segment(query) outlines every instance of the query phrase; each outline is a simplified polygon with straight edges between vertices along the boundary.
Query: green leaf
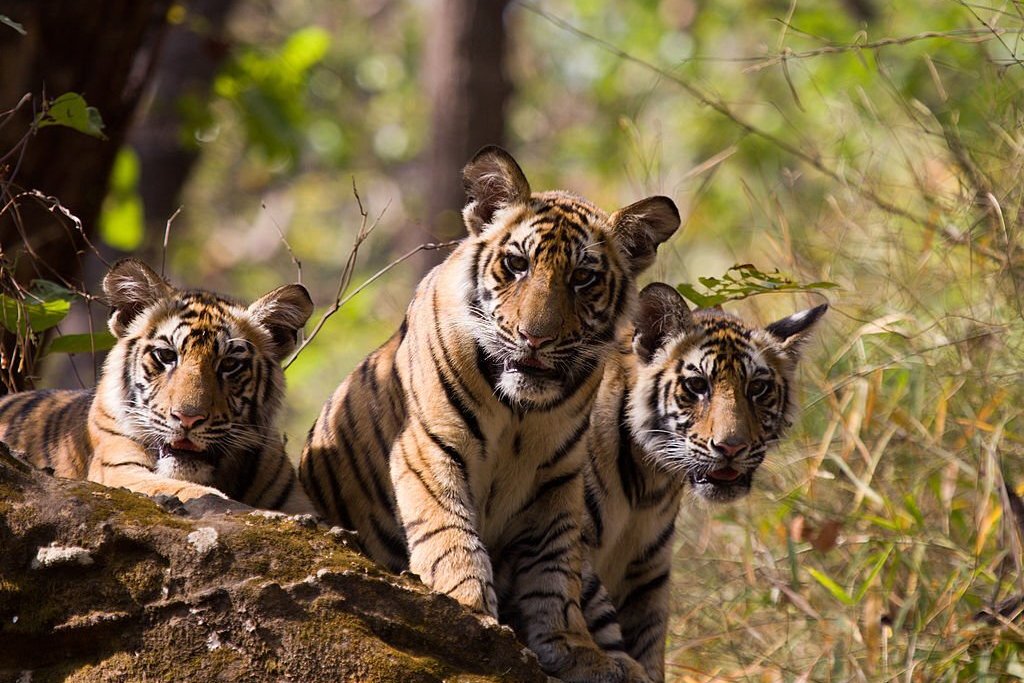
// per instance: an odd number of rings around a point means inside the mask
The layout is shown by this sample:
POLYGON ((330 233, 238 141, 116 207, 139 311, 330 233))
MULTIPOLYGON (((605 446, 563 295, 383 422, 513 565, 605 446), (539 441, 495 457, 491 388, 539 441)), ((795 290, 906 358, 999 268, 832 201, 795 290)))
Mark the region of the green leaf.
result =
POLYGON ((49 280, 37 279, 33 279, 28 290, 30 297, 44 302, 62 300, 70 303, 77 299, 78 295, 75 292, 49 280))
POLYGON ((691 285, 684 283, 677 285, 677 290, 686 298, 695 304, 698 308, 710 308, 723 302, 726 298, 719 296, 710 296, 701 294, 691 285))
POLYGON ((22 35, 28 35, 21 24, 12 20, 7 15, 0 14, 0 23, 9 27, 16 31, 22 35))
POLYGON ((827 590, 838 600, 845 605, 850 606, 855 605, 856 601, 839 584, 822 572, 813 568, 808 568, 808 572, 827 590))
POLYGON ((688 283, 678 284, 677 288, 680 293, 699 307, 706 308, 730 301, 740 300, 758 294, 785 291, 796 292, 838 288, 838 284, 825 281, 819 281, 803 284, 777 270, 767 273, 748 263, 733 265, 721 278, 711 277, 699 277, 698 282, 707 292, 700 292, 692 285, 688 283))
POLYGON ((890 545, 885 553, 881 554, 872 569, 857 591, 854 597, 854 601, 858 603, 863 599, 874 580, 882 570, 887 560, 894 550, 894 546, 890 545))
POLYGON ((920 509, 913 493, 908 493, 904 495, 903 501, 905 509, 908 511, 919 527, 926 527, 924 515, 920 509))
POLYGON ((15 334, 24 335, 29 329, 34 332, 41 332, 57 325, 65 318, 70 309, 70 302, 62 299, 47 301, 20 300, 4 295, 0 295, 0 324, 9 331, 15 334))
POLYGON ((44 111, 40 113, 35 122, 38 129, 54 125, 69 127, 96 138, 107 139, 102 131, 104 126, 100 113, 95 107, 88 106, 85 100, 80 94, 73 92, 67 92, 52 100, 44 111))
POLYGON ((213 90, 216 95, 227 100, 235 107, 245 129, 249 148, 260 153, 274 166, 284 169, 293 168, 301 154, 304 141, 303 130, 307 127, 309 116, 306 98, 312 68, 324 59, 330 46, 330 34, 320 28, 313 27, 296 31, 278 50, 249 49, 239 53, 214 81, 213 90))
POLYGON ((126 146, 119 151, 112 170, 110 190, 103 204, 99 227, 101 239, 110 246, 121 251, 128 252, 134 251, 140 247, 144 239, 145 228, 143 204, 137 190, 139 175, 139 164, 137 156, 131 148, 126 146))
POLYGON ((45 280, 38 279, 32 281, 24 299, 19 299, 5 295, 0 295, 0 325, 15 334, 23 335, 29 332, 41 332, 60 323, 69 312, 71 304, 77 297, 75 293, 56 283, 45 280))
POLYGON ((899 531, 903 530, 903 526, 899 523, 893 520, 886 518, 873 515, 865 515, 864 519, 879 527, 892 531, 899 531))
POLYGON ((115 336, 107 331, 95 332, 97 333, 74 334, 55 337, 47 347, 46 353, 92 353, 111 349, 117 341, 115 336))
POLYGON ((330 34, 322 28, 316 27, 308 27, 298 31, 288 38, 280 53, 281 60, 297 74, 302 74, 321 61, 325 56, 330 45, 330 34))

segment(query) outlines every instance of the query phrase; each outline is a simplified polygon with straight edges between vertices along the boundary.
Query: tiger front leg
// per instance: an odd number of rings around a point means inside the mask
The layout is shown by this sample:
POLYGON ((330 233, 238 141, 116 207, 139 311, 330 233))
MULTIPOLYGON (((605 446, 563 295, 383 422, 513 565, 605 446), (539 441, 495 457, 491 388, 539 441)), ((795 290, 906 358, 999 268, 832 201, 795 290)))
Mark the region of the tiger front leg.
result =
POLYGON ((511 589, 501 593, 509 595, 507 607, 503 602, 503 611, 508 612, 518 634, 535 654, 546 672, 567 682, 630 683, 649 683, 649 679, 641 666, 622 650, 604 650, 595 642, 581 608, 582 592, 582 544, 578 508, 573 502, 583 500, 581 479, 579 475, 563 479, 520 513, 518 532, 502 553, 503 562, 509 563, 499 574, 510 577, 511 589))
POLYGON ((183 502, 192 499, 210 495, 227 498, 223 492, 215 488, 194 482, 164 476, 155 471, 155 466, 152 459, 140 445, 130 439, 111 435, 99 442, 93 454, 87 475, 87 480, 114 488, 124 488, 150 496, 164 495, 176 497, 183 502))
POLYGON ((409 569, 434 591, 448 595, 480 616, 485 623, 497 624, 497 604, 489 555, 479 533, 465 469, 465 461, 454 448, 417 425, 412 425, 399 437, 391 454, 391 475, 397 505, 409 552, 409 569))
POLYGON ((638 558, 629 565, 628 573, 634 577, 620 603, 618 615, 626 652, 642 665, 654 683, 664 682, 665 650, 669 613, 670 591, 669 579, 671 564, 670 554, 666 550, 654 558, 638 558))

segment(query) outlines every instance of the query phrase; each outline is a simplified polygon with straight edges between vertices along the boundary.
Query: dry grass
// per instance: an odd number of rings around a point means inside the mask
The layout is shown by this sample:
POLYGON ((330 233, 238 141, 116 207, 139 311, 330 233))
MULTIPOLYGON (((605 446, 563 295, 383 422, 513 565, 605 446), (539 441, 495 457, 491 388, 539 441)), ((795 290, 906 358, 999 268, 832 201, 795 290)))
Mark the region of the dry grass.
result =
MULTIPOLYGON (((833 279, 844 285, 803 367, 803 413, 789 439, 768 462, 751 499, 726 509, 690 504, 683 510, 673 579, 674 610, 669 647, 670 681, 920 681, 1015 680, 1024 678, 1024 620, 1014 621, 1018 609, 993 626, 976 619, 976 613, 1022 591, 1020 527, 1005 510, 1004 479, 1012 487, 1024 484, 1024 421, 1022 282, 1024 263, 1018 241, 1024 218, 1024 134, 1019 107, 1020 65, 1003 67, 994 59, 977 75, 980 91, 998 99, 988 118, 969 130, 917 100, 894 93, 887 103, 867 89, 866 102, 831 105, 864 126, 853 134, 868 152, 847 158, 825 145, 804 155, 836 159, 832 175, 794 158, 797 181, 752 183, 746 193, 752 215, 768 228, 749 248, 759 264, 786 265, 808 277, 833 279), (801 206, 809 182, 821 184, 823 210, 812 215, 801 206)), ((787 302, 787 309, 763 297, 744 308, 782 314, 803 302, 787 302)), ((1003 22, 1018 31, 1023 20, 1014 14, 1003 22)), ((686 272, 704 275, 693 263, 686 272)), ((758 64, 779 69, 779 61, 758 64)))

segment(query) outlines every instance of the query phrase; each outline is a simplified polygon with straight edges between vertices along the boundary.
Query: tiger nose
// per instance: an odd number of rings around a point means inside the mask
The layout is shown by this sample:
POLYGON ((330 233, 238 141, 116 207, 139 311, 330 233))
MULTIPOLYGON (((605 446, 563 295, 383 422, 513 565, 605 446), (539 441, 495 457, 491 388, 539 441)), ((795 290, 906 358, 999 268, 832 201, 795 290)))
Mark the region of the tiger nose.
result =
POLYGON ((520 336, 531 349, 539 349, 544 344, 548 342, 553 341, 554 337, 550 336, 541 336, 532 334, 521 327, 518 329, 520 336))
POLYGON ((207 416, 201 413, 185 410, 179 411, 172 411, 171 415, 181 423, 186 429, 190 429, 200 424, 206 420, 207 416))
POLYGON ((741 439, 735 438, 728 438, 721 442, 712 441, 711 445, 714 450, 723 454, 732 459, 749 448, 749 444, 741 439))

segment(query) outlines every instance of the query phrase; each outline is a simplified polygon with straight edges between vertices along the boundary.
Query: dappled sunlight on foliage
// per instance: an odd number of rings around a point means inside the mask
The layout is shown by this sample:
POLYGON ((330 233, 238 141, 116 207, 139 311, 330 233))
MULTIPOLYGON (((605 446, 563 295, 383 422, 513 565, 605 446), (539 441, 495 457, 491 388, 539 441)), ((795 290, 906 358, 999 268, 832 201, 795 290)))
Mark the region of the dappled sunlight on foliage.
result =
MULTIPOLYGON (((655 191, 672 195, 684 211, 684 229, 661 254, 653 276, 674 284, 723 275, 732 264, 750 262, 766 273, 778 268, 800 282, 829 281, 841 289, 821 290, 833 305, 803 367, 802 412, 790 438, 770 458, 749 501, 709 509, 691 500, 680 514, 668 672, 677 680, 964 680, 1022 672, 1015 629, 974 623, 974 613, 1019 589, 1011 542, 1015 526, 1002 515, 1001 482, 1021 483, 1022 332, 1019 234, 1022 195, 1021 68, 1012 58, 1024 20, 1016 13, 945 1, 884 9, 868 24, 833 4, 692 3, 680 1, 619 4, 567 1, 513 6, 508 17, 515 44, 511 70, 518 89, 510 112, 511 145, 540 187, 566 187, 611 207, 655 191)), ((337 78, 341 84, 318 91, 320 106, 334 106, 349 153, 302 166, 306 173, 224 198, 236 175, 226 160, 243 155, 243 139, 229 116, 194 181, 186 205, 198 232, 177 241, 175 264, 251 281, 254 262, 290 270, 272 223, 280 225, 303 263, 303 276, 323 305, 358 222, 346 178, 354 176, 372 212, 389 205, 378 232, 367 244, 365 273, 394 254, 389 237, 416 224, 416 185, 372 142, 382 129, 401 121, 413 153, 423 136, 423 102, 408 80, 419 77, 410 54, 418 5, 367 23, 383 40, 348 52, 336 33, 323 65, 312 67, 310 84, 337 78), (218 260, 244 249, 245 258, 218 260), (249 252, 264 239, 265 254, 249 252)), ((353 365, 398 325, 415 274, 396 272, 343 307, 290 371, 293 441, 301 438, 326 394, 353 365)), ((758 296, 725 307, 763 323, 820 301, 822 294, 758 296)), ((232 279, 224 287, 238 292, 256 284, 232 279)))
MULTIPOLYGON (((609 209, 657 192, 670 195, 683 211, 683 225, 646 276, 698 294, 723 293, 725 309, 762 324, 828 299, 831 306, 802 362, 798 423, 763 466, 750 499, 718 508, 687 500, 678 527, 667 672, 671 681, 1024 680, 1023 628, 1011 618, 987 624, 974 616, 1023 590, 1021 521, 1008 514, 1005 487, 1024 486, 1024 255, 1019 244, 1024 217, 1023 11, 1018 5, 936 0, 915 3, 650 0, 626 3, 528 0, 509 7, 509 71, 516 88, 508 112, 509 145, 537 188, 565 188, 609 209), (785 274, 793 285, 761 277, 756 288, 715 291, 734 264, 752 264, 758 276, 785 274)), ((168 270, 174 281, 224 291, 243 299, 301 277, 322 314, 330 305, 362 218, 352 184, 379 225, 361 248, 352 287, 419 242, 429 242, 421 161, 431 135, 422 51, 432 14, 429 2, 245 2, 233 19, 231 55, 208 102, 183 102, 189 124, 180 134, 202 152, 169 235, 168 270)), ((394 333, 421 273, 402 263, 341 307, 287 370, 289 452, 295 457, 325 398, 364 356, 394 333)), ((103 223, 111 242, 137 237, 131 160, 120 159, 103 223)))

